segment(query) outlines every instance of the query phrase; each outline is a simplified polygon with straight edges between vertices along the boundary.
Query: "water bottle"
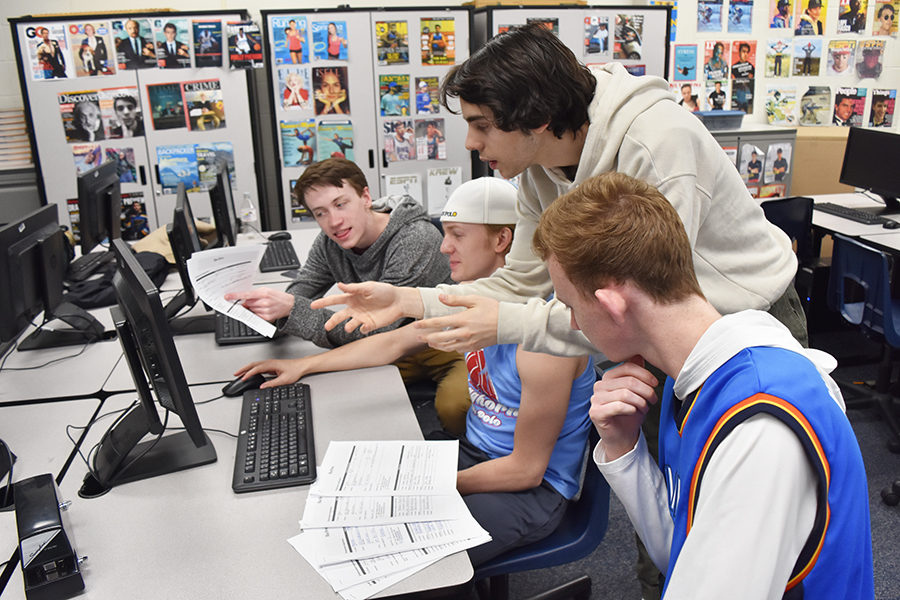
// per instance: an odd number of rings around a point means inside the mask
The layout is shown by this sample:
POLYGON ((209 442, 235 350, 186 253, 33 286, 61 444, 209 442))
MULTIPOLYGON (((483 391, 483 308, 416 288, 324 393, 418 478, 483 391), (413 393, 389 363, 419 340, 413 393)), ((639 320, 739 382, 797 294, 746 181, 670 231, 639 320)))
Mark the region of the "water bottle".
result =
POLYGON ((251 237, 255 237, 259 232, 258 214, 249 192, 244 192, 239 215, 241 222, 241 231, 251 237))

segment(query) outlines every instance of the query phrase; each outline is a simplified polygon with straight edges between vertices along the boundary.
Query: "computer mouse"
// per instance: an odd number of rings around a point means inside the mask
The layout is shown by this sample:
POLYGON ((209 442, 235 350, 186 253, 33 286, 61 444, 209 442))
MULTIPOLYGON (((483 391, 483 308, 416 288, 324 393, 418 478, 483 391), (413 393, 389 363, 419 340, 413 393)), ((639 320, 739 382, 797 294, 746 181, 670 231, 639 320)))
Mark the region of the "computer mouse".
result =
POLYGON ((288 231, 281 231, 270 234, 267 239, 271 241, 290 240, 292 236, 288 231))
POLYGON ((883 228, 888 229, 896 229, 900 228, 900 222, 891 219, 887 219, 883 224, 883 228))
POLYGON ((244 391, 259 388, 261 384, 265 382, 266 378, 261 374, 256 374, 243 381, 242 377, 238 377, 231 382, 225 385, 222 389, 222 393, 227 397, 232 397, 241 396, 244 391))

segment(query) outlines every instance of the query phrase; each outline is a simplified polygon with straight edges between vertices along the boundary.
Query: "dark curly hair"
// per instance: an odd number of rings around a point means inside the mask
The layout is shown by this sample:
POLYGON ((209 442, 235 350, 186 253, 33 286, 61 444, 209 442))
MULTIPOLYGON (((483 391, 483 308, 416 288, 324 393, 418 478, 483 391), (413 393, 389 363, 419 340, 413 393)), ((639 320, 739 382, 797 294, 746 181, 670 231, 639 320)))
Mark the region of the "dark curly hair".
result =
POLYGON ((560 139, 566 131, 575 132, 588 120, 588 107, 594 95, 596 80, 587 67, 580 63, 572 51, 561 42, 557 36, 540 23, 513 28, 491 39, 468 59, 448 72, 440 87, 440 102, 451 112, 456 113, 448 104, 449 98, 457 97, 469 103, 488 107, 494 115, 494 125, 504 131, 520 130, 526 132, 549 123, 549 129, 560 139))

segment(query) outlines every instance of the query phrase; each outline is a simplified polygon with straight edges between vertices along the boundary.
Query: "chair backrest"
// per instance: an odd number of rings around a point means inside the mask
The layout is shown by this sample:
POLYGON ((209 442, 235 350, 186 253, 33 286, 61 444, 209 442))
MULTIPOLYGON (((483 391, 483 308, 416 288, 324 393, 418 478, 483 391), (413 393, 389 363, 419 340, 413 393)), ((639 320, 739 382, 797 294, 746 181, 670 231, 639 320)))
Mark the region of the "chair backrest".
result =
POLYGON ((570 502, 560 524, 552 534, 537 542, 507 552, 489 561, 477 568, 474 576, 475 580, 498 575, 560 565, 575 561, 590 555, 603 539, 608 525, 609 501, 609 486, 589 455, 580 497, 576 501, 570 502))
POLYGON ((884 336, 887 342, 894 347, 900 346, 900 334, 894 326, 890 284, 890 270, 889 259, 883 252, 850 238, 834 233, 834 242, 831 271, 828 288, 828 305, 833 309, 839 311, 844 319, 867 330, 884 336), (847 297, 847 280, 854 282, 862 291, 862 299, 847 297))
POLYGON ((813 204, 813 198, 798 196, 786 198, 769 200, 760 203, 767 219, 786 233, 791 239, 797 243, 797 255, 801 265, 808 264, 813 258, 812 226, 813 204))

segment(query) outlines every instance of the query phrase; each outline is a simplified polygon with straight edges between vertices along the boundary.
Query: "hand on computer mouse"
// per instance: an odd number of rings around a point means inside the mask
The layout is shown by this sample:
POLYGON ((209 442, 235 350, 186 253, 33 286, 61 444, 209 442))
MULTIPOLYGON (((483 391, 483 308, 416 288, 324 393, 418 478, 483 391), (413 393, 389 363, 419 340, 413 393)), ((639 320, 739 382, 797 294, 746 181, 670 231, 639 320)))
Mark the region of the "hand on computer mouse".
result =
POLYGON ((225 385, 222 389, 222 393, 227 397, 241 396, 244 391, 260 388, 258 387, 267 380, 263 374, 257 374, 249 377, 245 380, 240 376, 235 379, 231 382, 225 385))
POLYGON ((291 234, 286 231, 281 231, 270 234, 267 239, 270 241, 289 240, 292 238, 291 234))

